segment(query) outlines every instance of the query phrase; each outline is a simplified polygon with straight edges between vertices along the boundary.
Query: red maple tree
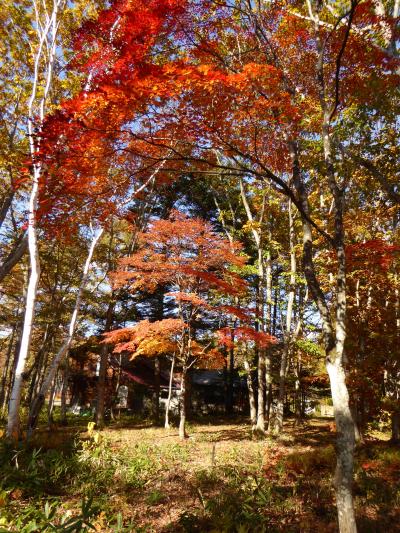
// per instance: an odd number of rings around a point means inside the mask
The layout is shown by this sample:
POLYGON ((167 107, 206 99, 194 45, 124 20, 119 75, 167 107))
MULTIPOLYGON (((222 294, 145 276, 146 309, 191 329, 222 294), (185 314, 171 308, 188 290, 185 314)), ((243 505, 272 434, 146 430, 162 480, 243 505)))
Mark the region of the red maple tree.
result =
POLYGON ((240 254, 242 248, 237 244, 232 244, 216 232, 210 224, 199 218, 191 218, 178 210, 173 210, 168 220, 155 220, 147 230, 139 235, 139 250, 129 257, 120 260, 120 269, 112 275, 114 286, 127 286, 133 291, 151 292, 162 286, 166 289, 165 297, 175 301, 175 319, 167 319, 152 323, 143 321, 133 327, 114 331, 107 335, 107 340, 116 344, 116 351, 125 351, 135 356, 142 353, 150 356, 170 351, 175 353, 181 366, 181 402, 180 437, 185 438, 185 420, 186 378, 188 369, 200 360, 208 360, 207 366, 222 366, 222 357, 209 335, 206 336, 199 331, 198 324, 203 318, 225 314, 244 314, 241 310, 221 302, 225 297, 242 295, 247 289, 246 283, 235 270, 244 265, 246 258, 240 254))

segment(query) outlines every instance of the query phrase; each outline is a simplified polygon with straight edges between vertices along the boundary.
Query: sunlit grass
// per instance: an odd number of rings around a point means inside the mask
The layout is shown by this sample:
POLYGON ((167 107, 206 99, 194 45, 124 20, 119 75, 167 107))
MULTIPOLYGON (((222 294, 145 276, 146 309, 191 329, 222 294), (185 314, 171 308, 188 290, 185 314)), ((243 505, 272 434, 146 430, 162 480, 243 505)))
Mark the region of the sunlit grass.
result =
MULTIPOLYGON (((199 532, 306 531, 336 531, 336 514, 332 478, 335 462, 334 437, 322 421, 300 430, 288 426, 284 439, 252 440, 248 426, 241 422, 235 424, 191 425, 191 438, 183 442, 179 440, 176 429, 153 428, 141 423, 134 427, 109 428, 99 433, 93 427, 70 430, 38 431, 30 447, 15 449, 3 443, 1 448, 2 476, 0 483, 0 513, 2 530, 26 533, 30 531, 85 531, 92 526, 99 531, 199 532)), ((400 451, 381 441, 369 441, 357 451, 355 495, 362 531, 378 531, 383 523, 388 532, 396 522, 400 500, 400 451)))

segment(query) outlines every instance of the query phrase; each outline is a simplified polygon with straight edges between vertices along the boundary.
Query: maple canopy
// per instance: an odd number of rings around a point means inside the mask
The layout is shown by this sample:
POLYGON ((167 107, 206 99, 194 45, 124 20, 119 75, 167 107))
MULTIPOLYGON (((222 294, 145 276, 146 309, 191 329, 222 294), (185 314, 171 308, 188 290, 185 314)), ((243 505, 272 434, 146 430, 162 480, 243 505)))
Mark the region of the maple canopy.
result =
MULTIPOLYGON (((113 331, 104 334, 105 343, 114 345, 113 353, 127 353, 132 360, 139 356, 150 357, 155 357, 168 355, 177 357, 179 359, 185 358, 185 354, 183 345, 188 326, 180 319, 165 319, 153 322, 146 320, 141 321, 134 326, 113 331)), ((209 343, 202 343, 195 340, 191 340, 190 345, 190 351, 187 355, 187 359, 203 368, 214 368, 219 369, 223 367, 225 361, 222 352, 215 347, 210 347, 209 343)))
POLYGON ((80 71, 82 79, 82 88, 75 96, 62 102, 58 109, 47 117, 41 135, 41 151, 38 155, 45 163, 45 171, 41 184, 40 215, 47 225, 56 229, 57 225, 64 224, 67 214, 70 227, 87 222, 93 218, 103 221, 113 214, 119 214, 126 204, 151 183, 170 180, 159 165, 166 153, 165 149, 146 146, 145 160, 141 143, 137 143, 127 124, 133 125, 148 114, 150 105, 159 105, 162 95, 162 80, 164 67, 157 60, 164 46, 169 46, 169 41, 176 25, 176 17, 182 12, 184 3, 179 1, 165 0, 145 2, 140 0, 113 1, 110 8, 102 11, 96 20, 85 23, 77 34, 75 41, 76 57, 71 67, 80 71))
MULTIPOLYGON (((327 116, 337 133, 338 142, 358 150, 354 145, 353 120, 360 112, 367 112, 372 122, 377 108, 382 109, 378 94, 394 95, 399 82, 398 60, 385 43, 396 36, 390 15, 376 17, 373 1, 353 2, 348 5, 335 5, 335 11, 323 6, 318 14, 319 25, 304 4, 278 1, 252 9, 249 3, 239 2, 117 0, 81 28, 75 40, 76 59, 71 66, 82 73, 82 90, 48 118, 44 128, 41 157, 46 161, 46 178, 41 185, 41 212, 54 226, 73 209, 79 210, 81 220, 85 216, 103 219, 111 213, 118 213, 124 203, 156 173, 157 183, 169 182, 185 171, 202 174, 216 168, 224 172, 234 172, 271 182, 278 191, 288 195, 304 214, 304 210, 288 177, 292 169, 290 142, 302 142, 302 171, 313 173, 321 164, 322 125, 327 116), (371 24, 376 32, 371 35, 371 24)), ((382 127, 374 120, 377 131, 382 127)))
POLYGON ((182 333, 186 326, 180 319, 167 319, 159 321, 151 322, 147 320, 141 321, 134 326, 120 329, 110 332, 104 334, 105 342, 114 345, 114 353, 128 352, 132 358, 142 355, 148 356, 148 357, 161 355, 172 354, 179 351, 178 342, 178 338, 182 333))
POLYGON ((114 286, 128 285, 133 290, 153 291, 160 286, 169 286, 169 294, 179 302, 187 302, 199 307, 206 306, 207 293, 211 290, 232 295, 238 295, 246 289, 246 283, 235 270, 240 269, 246 262, 245 255, 240 255, 241 247, 239 243, 232 244, 214 230, 209 223, 199 218, 192 218, 177 210, 172 210, 169 218, 153 221, 147 231, 138 234, 138 251, 126 258, 120 260, 120 269, 112 275, 114 286))
MULTIPOLYGON (((238 272, 246 261, 245 255, 240 255, 241 248, 238 243, 232 242, 218 234, 209 223, 199 218, 192 218, 177 210, 173 210, 167 220, 154 220, 147 230, 138 235, 138 251, 126 258, 120 259, 120 269, 111 276, 115 287, 127 286, 132 291, 152 292, 162 286, 166 297, 174 298, 178 319, 166 319, 154 322, 142 321, 135 326, 114 331, 106 334, 107 342, 115 344, 116 352, 126 351, 135 356, 142 354, 153 355, 164 353, 175 353, 186 354, 186 360, 201 359, 201 354, 207 355, 209 360, 214 359, 214 364, 222 364, 219 351, 208 347, 192 336, 195 325, 204 315, 222 316, 233 316, 249 323, 252 315, 238 306, 221 302, 221 299, 242 296, 246 293, 247 285, 238 272)), ((236 329, 238 338, 253 342, 264 347, 275 341, 273 337, 261 332, 257 332, 251 325, 247 324, 236 329)), ((224 330, 218 330, 219 343, 228 345, 224 330)))

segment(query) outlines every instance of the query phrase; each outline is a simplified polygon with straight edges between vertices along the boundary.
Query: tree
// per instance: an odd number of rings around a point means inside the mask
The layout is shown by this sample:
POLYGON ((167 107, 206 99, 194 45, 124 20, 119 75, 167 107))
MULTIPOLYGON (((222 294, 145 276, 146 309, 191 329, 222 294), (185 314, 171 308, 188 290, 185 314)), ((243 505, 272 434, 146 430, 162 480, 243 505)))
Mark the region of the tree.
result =
POLYGON ((34 65, 33 78, 30 97, 27 103, 29 150, 32 168, 32 177, 28 216, 28 243, 30 258, 30 276, 27 291, 24 323, 20 348, 15 374, 14 382, 10 397, 7 430, 8 438, 19 439, 19 408, 21 397, 24 370, 29 353, 35 309, 36 294, 40 275, 40 268, 37 236, 37 214, 39 190, 39 183, 42 173, 42 162, 38 157, 40 146, 39 134, 43 126, 48 98, 52 82, 58 37, 60 11, 64 8, 62 0, 55 0, 51 9, 47 8, 46 4, 40 6, 34 1, 36 17, 36 27, 37 41, 34 53, 34 65))
POLYGON ((392 441, 399 441, 399 358, 397 349, 399 336, 398 317, 398 280, 396 276, 399 248, 380 239, 375 239, 347 246, 346 252, 349 268, 348 277, 349 293, 348 336, 346 340, 346 353, 353 363, 349 378, 355 422, 361 439, 365 430, 367 421, 384 409, 389 412, 392 420, 392 441))
MULTIPOLYGON (((114 147, 102 130, 100 135, 93 134, 94 117, 88 111, 101 102, 106 102, 110 97, 88 98, 88 89, 97 90, 102 76, 96 69, 96 62, 88 64, 77 39, 74 51, 80 57, 81 71, 86 73, 83 89, 75 96, 64 101, 57 111, 45 117, 46 110, 57 61, 60 26, 58 18, 61 10, 68 10, 64 1, 54 1, 50 11, 46 3, 39 6, 34 2, 38 42, 35 59, 31 98, 27 101, 30 160, 25 170, 27 179, 32 175, 32 187, 27 226, 31 265, 30 280, 27 293, 26 316, 10 404, 7 434, 13 438, 18 438, 18 414, 21 397, 24 371, 29 354, 35 309, 36 296, 40 275, 38 233, 40 225, 54 235, 60 234, 65 228, 61 221, 71 209, 79 213, 78 217, 69 217, 69 228, 76 232, 81 228, 100 220, 102 224, 112 215, 121 210, 121 198, 139 194, 151 183, 163 164, 138 170, 135 157, 130 159, 130 167, 112 156, 114 147), (88 117, 89 128, 81 132, 77 124, 83 120, 82 115, 88 117)), ((165 10, 155 16, 151 36, 142 23, 143 12, 136 11, 137 30, 131 37, 130 50, 135 49, 135 60, 148 54, 167 14, 165 10), (146 34, 147 47, 137 45, 141 37, 146 34)), ((110 26, 106 10, 96 26, 88 22, 84 31, 86 35, 90 35, 92 50, 96 49, 103 57, 117 27, 120 15, 118 9, 114 14, 116 18, 110 26), (102 23, 107 34, 97 34, 102 23)), ((108 113, 102 117, 109 126, 111 119, 116 118, 108 113)), ((133 111, 137 110, 141 102, 139 97, 133 111)), ((138 2, 148 14, 149 8, 138 2)))
MULTIPOLYGON (((4 33, 4 48, 9 60, 2 65, 0 74, 2 85, 7 88, 2 94, 7 97, 1 104, 6 141, 4 145, 5 169, 1 163, 1 180, 5 177, 6 193, 2 200, 0 223, 12 228, 11 239, 7 236, 8 255, 4 258, 0 267, 0 280, 7 276, 29 248, 30 264, 30 276, 26 297, 25 316, 13 388, 10 399, 7 433, 10 438, 17 438, 19 431, 18 413, 21 397, 23 378, 30 348, 40 274, 39 246, 41 225, 38 217, 39 191, 43 181, 43 161, 40 156, 43 145, 42 135, 46 113, 58 103, 61 97, 74 91, 76 74, 60 75, 65 63, 71 60, 71 37, 84 18, 93 16, 97 8, 97 2, 77 0, 72 4, 61 0, 38 2, 34 0, 20 0, 8 6, 1 22, 4 33), (15 82, 19 90, 12 89, 15 82), (13 82, 7 82, 13 76, 13 82), (7 98, 12 93, 13 98, 7 98), (20 208, 27 205, 26 209, 20 208)), ((2 241, 7 239, 3 233, 2 241)))
MULTIPOLYGON (((149 229, 139 235, 139 250, 129 257, 120 260, 120 268, 113 276, 114 287, 129 286, 132 291, 141 290, 151 292, 162 286, 169 289, 165 296, 175 301, 177 318, 158 321, 154 323, 142 322, 131 330, 121 330, 122 334, 132 334, 132 346, 129 342, 122 347, 136 354, 143 350, 147 353, 157 353, 160 349, 175 353, 181 365, 181 395, 179 435, 185 439, 186 401, 186 379, 188 370, 203 353, 208 355, 218 353, 207 349, 208 339, 199 334, 199 324, 207 315, 223 312, 223 306, 212 304, 212 294, 227 295, 238 295, 245 290, 246 284, 234 271, 235 267, 239 267, 244 264, 245 258, 239 254, 240 248, 238 244, 233 244, 216 233, 208 223, 198 218, 191 218, 179 211, 173 209, 168 220, 157 220, 151 223, 149 229), (175 345, 171 344, 171 334, 174 338, 175 345)), ((108 334, 109 339, 115 338, 119 331, 108 334)))
MULTIPOLYGON (((330 380, 338 434, 338 457, 335 481, 340 531, 356 531, 352 494, 354 431, 346 381, 345 347, 346 329, 346 275, 344 201, 350 175, 341 148, 349 138, 339 125, 351 106, 362 106, 375 97, 377 87, 385 88, 399 82, 393 57, 378 45, 382 30, 369 6, 354 1, 333 8, 320 3, 295 8, 290 5, 273 4, 266 7, 245 2, 223 2, 210 11, 207 5, 194 4, 190 37, 185 44, 192 58, 185 89, 179 102, 180 120, 168 121, 175 137, 182 140, 174 148, 175 157, 184 161, 190 159, 199 163, 199 171, 207 166, 252 176, 272 184, 277 191, 289 197, 300 213, 303 225, 303 266, 309 289, 320 314, 326 353, 326 365, 330 380), (323 292, 314 260, 313 229, 324 237, 338 257, 334 295, 323 292), (332 207, 325 211, 323 226, 314 219, 311 203, 311 189, 317 185, 323 186, 325 196, 329 197, 332 207), (369 23, 375 29, 375 40, 371 40, 364 29, 369 23), (314 179, 314 168, 318 169, 318 181, 314 179), (230 23, 234 18, 234 32, 230 23), (188 154, 189 142, 193 150, 188 154), (383 63, 387 68, 378 70, 383 63)), ((148 142, 160 145, 159 130, 146 131, 148 142)), ((159 114, 161 129, 165 130, 168 116, 159 114)))
MULTIPOLYGON (((350 390, 355 395, 373 367, 385 387, 386 401, 396 415, 398 391, 398 368, 393 346, 399 330, 398 273, 372 268, 375 281, 389 290, 390 296, 366 281, 365 266, 357 273, 348 252, 355 245, 353 257, 368 250, 372 260, 378 251, 367 245, 374 241, 382 258, 387 254, 376 238, 395 242, 398 223, 398 131, 398 2, 385 3, 354 0, 336 3, 310 0, 304 3, 231 1, 117 0, 101 13, 97 20, 84 25, 75 40, 77 56, 70 70, 78 70, 84 82, 75 97, 68 99, 46 121, 39 112, 38 135, 28 137, 32 148, 25 187, 32 176, 37 200, 36 177, 40 176, 40 215, 55 234, 66 230, 62 222, 72 209, 74 228, 87 226, 92 218, 103 222, 121 211, 119 202, 155 183, 171 183, 173 176, 206 176, 215 188, 211 175, 225 184, 230 196, 239 198, 232 211, 231 229, 224 219, 227 203, 220 208, 220 222, 232 246, 239 231, 252 258, 252 322, 274 333, 279 330, 286 345, 281 362, 278 421, 280 427, 287 368, 297 328, 292 317, 303 312, 303 290, 292 288, 298 266, 293 220, 282 222, 288 206, 290 218, 297 210, 302 242, 302 270, 319 316, 314 339, 323 340, 338 432, 337 463, 335 481, 340 531, 356 531, 352 495, 354 429, 350 390), (397 333, 387 343, 391 361, 381 362, 381 352, 368 335, 377 326, 361 312, 362 300, 372 310, 376 297, 377 324, 391 324, 397 333), (381 219, 355 224, 354 220, 374 218, 379 209, 390 210, 393 228, 381 219), (281 206, 279 221, 266 225, 272 198, 281 206), (276 239, 279 259, 271 258, 272 243, 276 239), (367 344, 371 349, 371 358, 362 353, 367 344), (357 364, 363 360, 366 364, 358 374, 357 364), (360 226, 363 237, 352 229, 360 226), (286 294, 288 304, 280 304, 286 294)), ((182 325, 183 360, 212 327, 210 317, 239 296, 232 288, 241 281, 235 270, 199 263, 204 249, 189 244, 194 235, 188 230, 175 243, 160 237, 157 250, 145 237, 132 263, 126 262, 114 280, 140 290, 154 290, 164 284, 182 325)), ((6 239, 14 259, 18 257, 20 228, 13 222, 9 186, 14 180, 6 173, 7 187, 0 212, 9 210, 12 230, 6 239)), ((260 428, 264 417, 264 354, 262 348, 258 353, 260 428)), ((18 327, 12 328, 7 353, 7 377, 18 327)), ((35 204, 31 209, 31 250, 35 251, 35 204)), ((33 315, 35 288, 31 283, 27 320, 33 315)), ((23 365, 23 357, 17 373, 19 382, 23 365)), ((39 66, 48 65, 49 54, 39 66)), ((229 331, 235 341, 234 323, 229 331)), ((246 340, 247 345, 253 349, 257 344, 246 340)), ((394 434, 399 421, 394 415, 394 434)), ((25 334, 24 352, 30 336, 25 334)), ((221 205, 221 193, 214 200, 221 205)), ((33 267, 33 283, 38 276, 33 267)))

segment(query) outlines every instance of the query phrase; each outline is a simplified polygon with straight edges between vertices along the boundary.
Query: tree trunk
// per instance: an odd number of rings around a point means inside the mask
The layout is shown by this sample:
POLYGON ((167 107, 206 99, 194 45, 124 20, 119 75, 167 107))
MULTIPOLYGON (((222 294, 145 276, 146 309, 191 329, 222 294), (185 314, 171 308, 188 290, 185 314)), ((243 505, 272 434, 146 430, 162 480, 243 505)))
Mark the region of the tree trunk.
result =
POLYGON ((0 204, 0 227, 1 227, 7 215, 9 209, 11 205, 15 194, 15 190, 16 190, 13 184, 12 174, 13 173, 9 172, 10 176, 10 180, 11 182, 9 188, 1 199, 0 204))
POLYGON ((258 381, 258 390, 257 413, 257 419, 256 426, 254 429, 255 432, 261 434, 261 435, 265 434, 265 370, 266 366, 265 361, 265 348, 260 348, 259 352, 258 361, 257 371, 258 381))
POLYGON ((41 21, 37 11, 36 18, 36 32, 38 39, 38 47, 34 59, 34 68, 31 93, 28 103, 28 132, 29 148, 32 165, 32 186, 29 200, 28 219, 28 245, 30 260, 30 271, 21 344, 14 380, 9 403, 9 410, 6 434, 9 439, 18 440, 20 431, 19 410, 23 386, 23 375, 29 354, 35 310, 36 296, 40 273, 39 252, 37 238, 37 214, 39 191, 39 183, 42 172, 42 164, 37 155, 40 148, 40 137, 36 134, 41 131, 45 115, 46 104, 51 86, 59 27, 59 10, 62 0, 54 0, 51 13, 45 10, 45 16, 41 21))
MULTIPOLYGON (((98 428, 103 428, 105 423, 104 417, 105 405, 105 400, 107 380, 108 361, 110 348, 108 344, 103 344, 101 349, 100 358, 99 373, 97 385, 97 391, 96 414, 95 420, 98 428)), ((111 298, 107 310, 104 332, 109 332, 112 326, 115 302, 113 298, 111 298)))
POLYGON ((266 393, 265 416, 265 423, 266 429, 270 429, 270 422, 272 399, 272 385, 271 360, 271 354, 270 349, 266 348, 265 369, 265 385, 266 393))
MULTIPOLYGON (((154 388, 152 398, 152 418, 155 425, 159 425, 160 423, 160 358, 155 356, 154 363, 154 388)), ((165 287, 160 286, 156 295, 156 299, 154 309, 154 319, 158 321, 163 320, 164 316, 164 299, 165 287)))
POLYGON ((392 412, 391 417, 391 442, 396 444, 400 443, 400 410, 396 410, 392 412))
POLYGON ((67 354, 63 371, 63 382, 61 394, 61 406, 60 411, 61 425, 66 426, 68 425, 67 414, 67 395, 68 391, 69 373, 69 359, 67 354))
POLYGON ((168 397, 167 399, 165 415, 165 426, 164 424, 165 429, 169 429, 170 428, 169 419, 170 406, 172 394, 172 388, 174 371, 175 359, 175 354, 173 354, 173 355, 170 372, 169 383, 168 397))
POLYGON ((152 414, 154 423, 158 425, 160 421, 160 358, 155 356, 154 361, 154 380, 153 403, 153 410, 152 414))
POLYGON ((295 410, 295 425, 300 425, 302 422, 302 413, 301 398, 300 381, 297 373, 295 380, 295 394, 294 398, 295 410))
POLYGON ((16 329, 15 334, 16 340, 14 348, 12 351, 13 352, 12 363, 10 359, 11 364, 9 368, 8 383, 6 387, 5 392, 4 398, 2 406, 3 410, 9 405, 9 403, 11 392, 13 386, 16 367, 17 366, 18 356, 20 349, 22 337, 22 332, 24 317, 23 310, 20 315, 23 303, 26 298, 26 292, 29 278, 27 270, 25 276, 23 288, 23 292, 20 303, 18 305, 18 309, 16 315, 16 329))
POLYGON ((400 401, 399 392, 398 373, 396 372, 393 380, 393 389, 392 400, 395 404, 394 408, 391 414, 391 431, 392 433, 391 438, 391 442, 398 444, 400 441, 400 401))
POLYGON ((272 379, 271 381, 270 379, 268 387, 267 385, 266 407, 266 426, 269 431, 270 426, 271 414, 271 409, 273 397, 272 384, 272 379))
POLYGON ((335 482, 339 528, 341 533, 357 533, 353 503, 352 488, 354 453, 354 426, 349 405, 349 398, 343 364, 346 333, 345 327, 346 311, 346 283, 343 214, 344 204, 344 191, 339 189, 336 184, 332 158, 330 152, 330 145, 329 129, 324 123, 323 129, 324 153, 328 177, 334 200, 335 226, 335 235, 331 242, 336 252, 338 265, 336 275, 335 326, 332 322, 330 309, 317 277, 314 262, 312 233, 310 224, 306 217, 310 214, 307 193, 300 169, 299 148, 296 142, 292 141, 288 143, 292 161, 292 172, 293 180, 303 211, 302 217, 303 235, 303 268, 308 287, 317 306, 321 318, 323 335, 327 357, 327 368, 331 384, 331 390, 337 429, 337 464, 335 482))
POLYGON ((35 170, 29 206, 28 225, 28 239, 31 269, 28 286, 24 321, 22 335, 21 344, 16 367, 13 387, 12 388, 9 403, 9 409, 7 425, 7 437, 14 440, 18 440, 20 431, 19 409, 20 405, 23 385, 23 376, 29 353, 33 324, 37 289, 40 275, 40 268, 38 246, 37 241, 36 214, 38 198, 39 176, 40 172, 35 170))
POLYGON ((15 345, 14 351, 14 355, 12 365, 10 369, 9 378, 9 384, 7 388, 5 400, 5 405, 9 405, 10 397, 14 382, 15 372, 17 364, 21 341, 22 335, 22 327, 23 323, 21 323, 20 326, 19 337, 18 335, 17 341, 15 345))
POLYGON ((286 378, 288 357, 289 345, 287 341, 282 352, 279 377, 279 389, 274 424, 274 433, 278 435, 282 432, 283 427, 284 409, 284 403, 286 391, 286 378))
MULTIPOLYGON (((98 428, 101 429, 105 426, 105 409, 107 382, 110 347, 108 344, 103 344, 100 353, 99 367, 97 385, 97 393, 95 413, 94 419, 98 428)), ((116 302, 116 294, 112 291, 110 295, 105 318, 104 333, 107 333, 111 330, 113 322, 113 315, 116 302)), ((109 246, 108 249, 108 260, 107 271, 109 272, 115 269, 111 251, 114 245, 114 226, 111 219, 109 246)), ((115 390, 118 396, 118 386, 115 390)), ((112 401, 111 404, 111 418, 112 416, 112 401)))
POLYGON ((180 407, 180 415, 179 432, 179 436, 181 440, 188 438, 185 427, 186 419, 186 379, 187 369, 185 365, 182 370, 181 383, 180 407))
POLYGON ((352 415, 354 427, 354 431, 355 441, 357 443, 362 443, 363 441, 363 436, 361 431, 360 430, 359 417, 357 399, 353 401, 355 402, 350 405, 350 408, 352 415))
POLYGON ((357 531, 354 511, 352 490, 353 476, 354 452, 355 440, 353 419, 349 405, 349 398, 344 369, 340 361, 335 354, 332 354, 332 362, 328 353, 327 368, 330 380, 332 397, 337 431, 337 462, 334 483, 336 494, 339 525, 340 533, 353 533, 357 531))
MULTIPOLYGON (((266 360, 269 355, 267 356, 265 347, 260 347, 258 351, 258 363, 257 367, 258 387, 257 416, 257 421, 255 431, 261 435, 265 435, 265 417, 266 383, 266 369, 267 365, 266 360)), ((260 239, 256 240, 258 248, 258 260, 259 264, 258 269, 258 301, 257 305, 259 317, 261 322, 260 329, 264 332, 266 328, 264 306, 264 274, 263 251, 261 247, 261 237, 260 239)), ((270 301, 267 301, 267 306, 270 306, 270 301)), ((269 279, 271 275, 267 274, 267 279, 269 279)), ((270 366, 269 361, 267 366, 270 366)), ((268 318, 270 313, 268 311, 268 318)))
POLYGON ((47 413, 48 423, 48 427, 50 428, 52 427, 54 422, 53 417, 53 412, 55 395, 57 384, 57 375, 56 375, 53 381, 50 394, 48 405, 47 413))
MULTIPOLYGON (((278 291, 276 289, 273 302, 272 291, 272 275, 271 254, 269 250, 267 251, 266 266, 266 307, 267 313, 263 330, 275 336, 276 330, 276 320, 278 291)), ((270 430, 271 426, 270 424, 272 400, 272 386, 273 380, 271 368, 272 366, 271 355, 271 351, 268 347, 266 350, 265 363, 265 376, 266 398, 266 429, 270 430)), ((271 232, 269 232, 269 239, 271 239, 271 232)))
POLYGON ((254 389, 252 380, 251 369, 249 364, 247 360, 244 361, 244 366, 247 373, 247 382, 249 399, 250 413, 250 418, 253 428, 255 428, 257 421, 257 413, 255 397, 254 389))
POLYGON ((90 266, 93 254, 97 243, 103 232, 103 228, 94 235, 91 243, 86 261, 84 266, 82 280, 77 295, 74 310, 71 317, 68 335, 52 362, 38 394, 31 407, 28 420, 28 438, 36 426, 38 416, 43 405, 48 391, 60 365, 68 352, 72 342, 75 331, 76 324, 81 304, 82 295, 87 283, 90 266))
POLYGON ((8 346, 2 374, 0 389, 0 411, 3 412, 5 404, 6 395, 7 379, 9 373, 9 369, 12 358, 12 354, 14 342, 15 335, 17 328, 17 323, 14 323, 8 346))
MULTIPOLYGON (((227 380, 227 399, 226 410, 227 414, 232 414, 233 412, 234 396, 233 392, 234 372, 234 346, 232 345, 229 350, 229 364, 227 380)), ((232 343, 234 340, 234 332, 233 329, 231 334, 233 338, 232 339, 232 343)))
POLYGON ((296 364, 295 369, 295 411, 296 417, 295 424, 299 425, 303 423, 304 416, 303 399, 303 389, 301 381, 302 367, 302 359, 301 354, 302 353, 298 352, 296 364))
POLYGON ((28 249, 28 237, 26 233, 18 239, 14 245, 14 247, 8 255, 0 266, 0 282, 11 272, 14 267, 22 258, 28 249))
POLYGON ((306 395, 302 389, 301 394, 301 417, 304 421, 306 414, 306 395))

